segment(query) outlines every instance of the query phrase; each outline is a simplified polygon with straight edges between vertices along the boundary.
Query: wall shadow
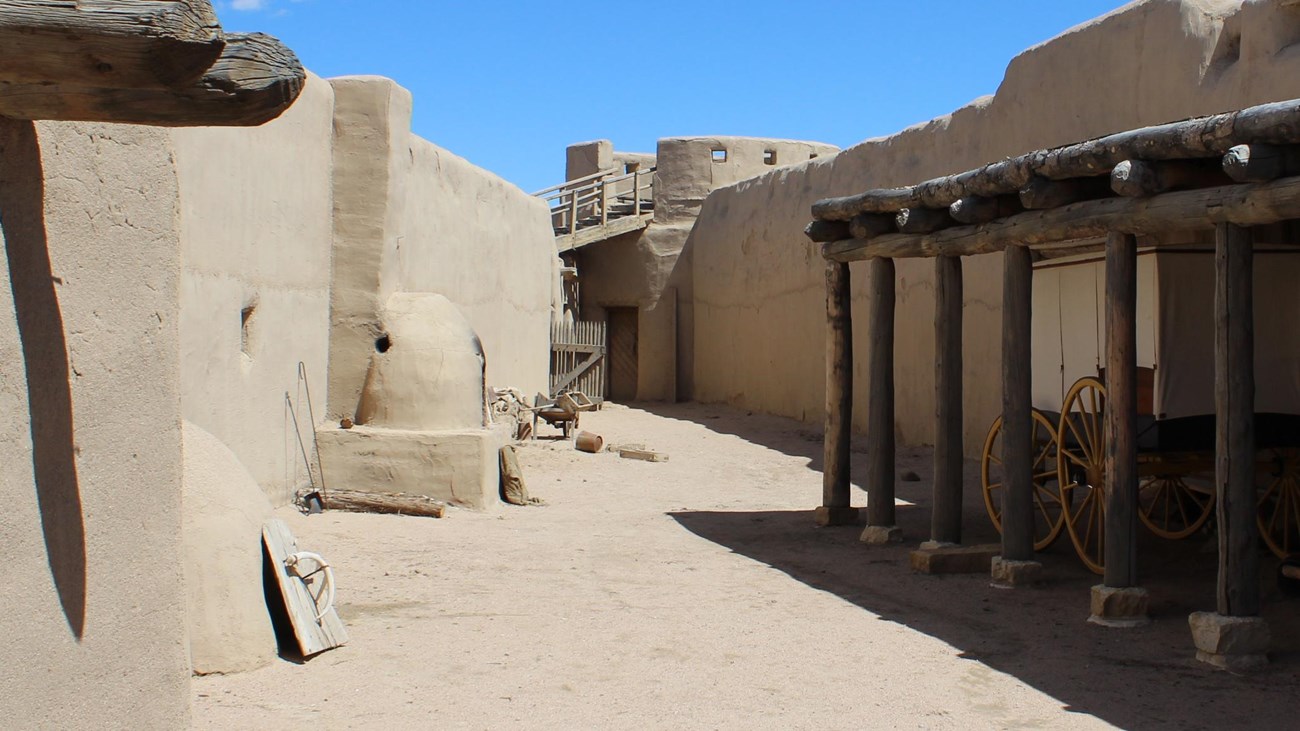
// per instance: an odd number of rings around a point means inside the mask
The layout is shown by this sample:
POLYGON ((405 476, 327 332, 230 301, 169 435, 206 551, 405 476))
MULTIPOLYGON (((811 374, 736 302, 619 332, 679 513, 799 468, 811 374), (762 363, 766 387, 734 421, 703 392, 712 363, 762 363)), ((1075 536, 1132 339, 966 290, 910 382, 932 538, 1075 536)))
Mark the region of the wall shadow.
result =
MULTIPOLYGON (((899 510, 899 521, 910 544, 883 548, 866 547, 858 541, 859 527, 815 529, 811 511, 681 512, 669 513, 685 530, 780 571, 816 590, 832 593, 888 621, 898 623, 952 645, 964 657, 1010 675, 1060 701, 1068 711, 1088 714, 1123 728, 1237 728, 1255 725, 1288 726, 1300 709, 1300 639, 1296 634, 1299 601, 1284 599, 1271 579, 1277 562, 1265 559, 1261 577, 1275 648, 1270 669, 1259 675, 1241 677, 1211 669, 1195 661, 1187 617, 1191 611, 1213 609, 1215 555, 1203 549, 1214 542, 1210 535, 1175 543, 1144 535, 1139 548, 1144 574, 1141 584, 1151 592, 1153 624, 1125 631, 1088 625, 1089 588, 1100 580, 1082 567, 1065 538, 1040 556, 1050 580, 1040 588, 1008 591, 990 588, 987 575, 928 576, 911 573, 907 555, 928 533, 929 510, 899 510)), ((990 536, 978 504, 967 495, 966 532, 980 534, 968 544, 990 536)), ((863 672, 888 672, 886 663, 863 672)))
POLYGON ((85 534, 75 452, 73 410, 65 332, 49 255, 44 213, 44 173, 34 124, 0 119, 0 218, 26 375, 35 485, 49 568, 69 627, 79 641, 83 636, 86 604, 86 565, 85 534))

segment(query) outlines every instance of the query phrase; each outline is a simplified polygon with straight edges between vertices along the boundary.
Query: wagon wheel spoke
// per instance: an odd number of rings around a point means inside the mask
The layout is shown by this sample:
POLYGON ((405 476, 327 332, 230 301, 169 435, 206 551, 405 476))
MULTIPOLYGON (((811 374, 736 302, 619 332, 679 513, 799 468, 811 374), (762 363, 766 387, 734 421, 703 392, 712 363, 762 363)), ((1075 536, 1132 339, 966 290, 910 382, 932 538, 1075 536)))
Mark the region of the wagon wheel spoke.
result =
POLYGON ((1002 461, 999 456, 990 454, 989 457, 990 462, 998 465, 1002 465, 1002 461))

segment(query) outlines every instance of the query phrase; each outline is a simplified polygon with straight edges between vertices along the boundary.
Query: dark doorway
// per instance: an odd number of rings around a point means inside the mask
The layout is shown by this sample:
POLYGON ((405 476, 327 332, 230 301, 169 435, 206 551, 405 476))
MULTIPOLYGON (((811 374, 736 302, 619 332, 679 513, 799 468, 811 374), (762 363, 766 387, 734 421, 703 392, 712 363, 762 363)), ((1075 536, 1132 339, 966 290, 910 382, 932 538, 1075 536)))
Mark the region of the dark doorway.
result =
POLYGON ((609 365, 608 398, 614 401, 625 403, 636 399, 637 391, 638 367, 638 310, 634 307, 608 307, 608 361, 609 365))

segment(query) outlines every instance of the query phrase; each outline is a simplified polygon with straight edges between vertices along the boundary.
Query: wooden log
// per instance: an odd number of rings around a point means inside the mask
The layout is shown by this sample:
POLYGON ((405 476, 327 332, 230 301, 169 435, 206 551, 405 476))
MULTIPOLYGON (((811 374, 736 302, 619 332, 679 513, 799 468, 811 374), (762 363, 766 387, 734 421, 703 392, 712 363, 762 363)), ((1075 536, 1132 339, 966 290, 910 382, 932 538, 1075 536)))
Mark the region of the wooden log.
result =
POLYGON ((850 233, 852 237, 860 239, 867 240, 883 234, 896 232, 895 216, 888 214, 866 213, 854 216, 848 223, 850 233))
POLYGON ((1024 209, 1017 205, 1014 211, 1007 210, 1005 203, 1006 197, 967 196, 953 202, 949 207, 949 215, 959 223, 971 225, 986 223, 1024 209))
POLYGON ((380 493, 332 488, 321 493, 322 503, 325 509, 358 512, 411 515, 440 518, 444 516, 446 504, 425 496, 401 493, 380 493))
POLYGON ((827 322, 825 416, 823 480, 823 506, 839 508, 850 506, 850 456, 853 385, 853 356, 850 273, 848 263, 826 262, 826 296, 827 322))
POLYGON ((1019 191, 1019 199, 1025 209, 1033 210, 1057 208, 1079 201, 1107 197, 1111 193, 1108 180, 1100 178, 1081 178, 1065 180, 1052 180, 1036 175, 1028 184, 1019 191))
POLYGON ((1028 183, 1032 175, 1032 164, 1037 155, 1031 154, 1000 161, 958 174, 928 180, 915 186, 915 194, 923 206, 936 208, 949 206, 960 198, 968 196, 995 197, 1018 191, 1028 183))
POLYGON ((1216 595, 1218 613, 1227 616, 1256 616, 1260 609, 1258 578, 1258 528, 1256 522, 1254 399, 1253 242, 1248 229, 1221 223, 1216 230, 1215 351, 1216 471, 1219 566, 1216 595))
POLYGON ((935 261, 935 354, 936 439, 933 456, 934 474, 931 540, 943 543, 960 544, 962 537, 963 454, 962 426, 963 422, 962 385, 963 366, 962 341, 963 303, 962 261, 960 257, 938 257, 935 261))
POLYGON ((903 233, 927 233, 950 227, 956 223, 948 214, 947 208, 940 209, 918 208, 901 209, 895 216, 895 223, 899 231, 903 233))
POLYGON ((223 34, 209 0, 0 0, 0 82, 23 85, 64 84, 87 87, 134 88, 158 88, 184 86, 195 83, 223 52, 223 34))
POLYGON ((893 213, 905 207, 919 203, 912 188, 908 188, 879 189, 856 195, 838 198, 830 198, 817 201, 813 204, 812 213, 814 218, 824 220, 848 220, 860 213, 893 213))
POLYGON ((279 41, 263 34, 230 34, 220 57, 197 83, 187 87, 171 89, 115 89, 65 84, 42 85, 16 84, 0 86, 0 116, 31 120, 89 121, 142 124, 172 127, 199 126, 257 126, 277 117, 295 101, 305 82, 305 71, 295 55, 279 41))
POLYGON ((1174 190, 1231 184, 1232 180, 1224 173, 1222 163, 1198 160, 1149 161, 1127 160, 1118 164, 1113 170, 1110 177, 1110 188, 1118 195, 1132 197, 1147 197, 1174 190))
POLYGON ((1107 239, 1105 264, 1106 310, 1105 320, 1106 346, 1105 465, 1104 585, 1111 587, 1132 587, 1137 585, 1136 556, 1138 485, 1137 458, 1137 340, 1136 336, 1137 240, 1132 234, 1112 233, 1107 239))
POLYGON ((1266 182, 1300 173, 1300 147, 1259 144, 1234 146, 1222 158, 1222 169, 1234 181, 1244 183, 1259 183, 1266 182))
POLYGON ((860 261, 879 257, 900 258, 936 256, 966 256, 1000 251, 1010 245, 1045 245, 1105 237, 1110 230, 1143 235, 1159 235, 1173 232, 1208 228, 1218 223, 1229 222, 1244 226, 1262 225, 1300 217, 1300 177, 1291 177, 1264 184, 1227 186, 1169 193, 1149 198, 1114 197, 1077 203, 1067 207, 1040 211, 1030 211, 979 226, 961 226, 921 235, 905 234, 884 235, 870 241, 853 239, 823 244, 823 256, 836 261, 860 261))
POLYGON ((1238 111, 1137 129, 1045 152, 1033 167, 1037 174, 1053 180, 1107 174, 1119 163, 1127 159, 1159 160, 1216 157, 1224 154, 1234 145, 1254 143, 1287 144, 1300 142, 1300 100, 1290 100, 1252 107, 1238 111))
POLYGON ((882 259, 870 263, 869 376, 867 483, 867 526, 891 527, 896 525, 895 510, 895 442, 894 421, 895 405, 894 382, 894 332, 896 281, 894 261, 882 259))
POLYGON ((1015 561, 1033 561, 1034 526, 1033 483, 1033 425, 1031 409, 1031 352, 1032 260, 1029 249, 1022 246, 1009 246, 1004 252, 1002 357, 1003 471, 1002 512, 1002 533, 1003 559, 1015 561))
POLYGON ((805 235, 813 242, 820 243, 848 238, 852 235, 848 223, 843 221, 828 221, 814 220, 807 225, 804 230, 805 235))

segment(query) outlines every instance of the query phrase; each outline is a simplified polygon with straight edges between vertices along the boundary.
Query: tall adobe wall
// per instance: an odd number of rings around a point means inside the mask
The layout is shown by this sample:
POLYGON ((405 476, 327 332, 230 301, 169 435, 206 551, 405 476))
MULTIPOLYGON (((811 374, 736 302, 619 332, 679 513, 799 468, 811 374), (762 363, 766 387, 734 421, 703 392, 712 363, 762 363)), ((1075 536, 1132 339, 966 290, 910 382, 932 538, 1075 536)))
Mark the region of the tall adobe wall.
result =
MULTIPOLYGON (((1137 2, 1071 30, 1014 58, 996 95, 982 98, 951 114, 883 138, 868 140, 836 155, 785 168, 714 191, 705 202, 687 247, 694 287, 694 398, 818 422, 823 418, 825 366, 824 262, 802 233, 815 200, 874 188, 911 184, 1033 150, 1065 144, 1123 130, 1300 96, 1300 8, 1276 1, 1150 0, 1137 2)), ((906 444, 933 442, 933 261, 901 259, 897 264, 896 355, 897 431, 906 444)), ((965 258, 964 365, 966 453, 977 455, 989 424, 1000 410, 1001 256, 990 255, 965 258)), ((865 375, 869 344, 860 336, 855 339, 855 429, 864 430, 869 394, 865 375)), ((866 265, 854 263, 854 319, 868 321, 866 265)))

